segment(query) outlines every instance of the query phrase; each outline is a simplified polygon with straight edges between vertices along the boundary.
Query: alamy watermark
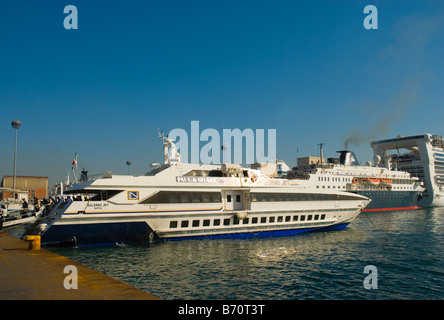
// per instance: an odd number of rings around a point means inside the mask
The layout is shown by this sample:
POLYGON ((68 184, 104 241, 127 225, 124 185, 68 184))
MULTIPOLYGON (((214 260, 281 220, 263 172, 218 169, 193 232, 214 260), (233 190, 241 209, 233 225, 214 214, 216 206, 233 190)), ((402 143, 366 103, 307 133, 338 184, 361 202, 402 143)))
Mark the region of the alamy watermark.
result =
POLYGON ((373 265, 366 265, 364 269, 364 273, 369 275, 365 277, 365 278, 363 282, 364 288, 368 290, 374 289, 378 289, 378 272, 377 268, 373 265))
POLYGON ((200 132, 199 121, 191 121, 191 132, 190 137, 185 129, 177 128, 171 130, 168 134, 168 138, 175 142, 175 144, 180 153, 182 162, 209 164, 232 163, 239 163, 251 164, 255 162, 272 162, 276 160, 276 129, 267 129, 267 141, 265 141, 265 129, 255 129, 247 128, 241 131, 240 129, 223 129, 222 137, 216 129, 208 128, 200 132), (242 146, 245 146, 245 159, 243 159, 244 150, 242 146), (202 146, 200 142, 205 142, 202 146))
POLYGON ((72 265, 66 265, 64 269, 63 274, 68 274, 65 278, 63 284, 65 289, 68 290, 74 289, 78 289, 78 271, 76 266, 72 265))

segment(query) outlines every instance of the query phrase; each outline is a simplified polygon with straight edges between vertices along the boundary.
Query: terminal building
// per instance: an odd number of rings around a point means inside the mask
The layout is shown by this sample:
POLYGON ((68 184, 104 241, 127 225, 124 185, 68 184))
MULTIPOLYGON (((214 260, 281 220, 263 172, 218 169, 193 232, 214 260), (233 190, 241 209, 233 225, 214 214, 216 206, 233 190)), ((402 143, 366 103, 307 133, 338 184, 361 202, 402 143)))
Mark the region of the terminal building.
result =
MULTIPOLYGON (((48 177, 28 176, 16 176, 15 190, 16 189, 24 191, 28 191, 28 197, 31 199, 35 197, 40 199, 48 196, 48 177)), ((13 198, 14 193, 9 191, 4 191, 5 189, 12 189, 14 176, 4 176, 2 180, 1 186, 4 190, 3 191, 2 193, 0 189, 0 199, 13 198)))

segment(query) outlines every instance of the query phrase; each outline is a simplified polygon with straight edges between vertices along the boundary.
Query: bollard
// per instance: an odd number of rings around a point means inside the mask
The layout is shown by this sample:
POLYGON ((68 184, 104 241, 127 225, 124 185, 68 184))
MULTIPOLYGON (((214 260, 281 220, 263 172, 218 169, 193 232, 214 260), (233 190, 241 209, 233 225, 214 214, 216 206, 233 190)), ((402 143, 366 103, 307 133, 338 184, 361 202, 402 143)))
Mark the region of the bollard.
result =
POLYGON ((24 237, 23 240, 29 243, 29 245, 28 249, 31 250, 40 250, 41 238, 40 236, 28 235, 24 237))

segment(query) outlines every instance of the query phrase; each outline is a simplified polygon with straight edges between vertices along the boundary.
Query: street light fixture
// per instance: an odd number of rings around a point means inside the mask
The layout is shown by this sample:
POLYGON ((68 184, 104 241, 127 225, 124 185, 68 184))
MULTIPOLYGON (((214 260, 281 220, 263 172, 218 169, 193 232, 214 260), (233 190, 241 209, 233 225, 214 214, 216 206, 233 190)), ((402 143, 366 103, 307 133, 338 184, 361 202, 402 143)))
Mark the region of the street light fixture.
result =
MULTIPOLYGON (((22 123, 18 120, 13 120, 15 121, 12 121, 11 125, 15 130, 15 139, 14 158, 14 165, 13 184, 13 188, 15 191, 16 186, 16 165, 17 147, 17 130, 21 127, 22 123)), ((15 192, 14 193, 14 199, 15 197, 15 192)))

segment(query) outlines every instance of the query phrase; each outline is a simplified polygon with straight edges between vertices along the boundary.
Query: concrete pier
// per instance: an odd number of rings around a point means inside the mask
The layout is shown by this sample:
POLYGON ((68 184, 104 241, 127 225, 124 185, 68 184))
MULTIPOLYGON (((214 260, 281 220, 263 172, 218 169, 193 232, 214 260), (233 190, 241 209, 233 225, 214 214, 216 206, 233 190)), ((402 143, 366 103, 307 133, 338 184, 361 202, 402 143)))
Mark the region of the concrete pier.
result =
POLYGON ((4 232, 0 236, 0 300, 159 300, 159 298, 89 268, 79 263, 44 249, 38 250, 28 250, 28 243, 4 232), (77 289, 66 289, 64 285, 65 278, 72 274, 63 272, 68 265, 75 266, 77 270, 77 289))

